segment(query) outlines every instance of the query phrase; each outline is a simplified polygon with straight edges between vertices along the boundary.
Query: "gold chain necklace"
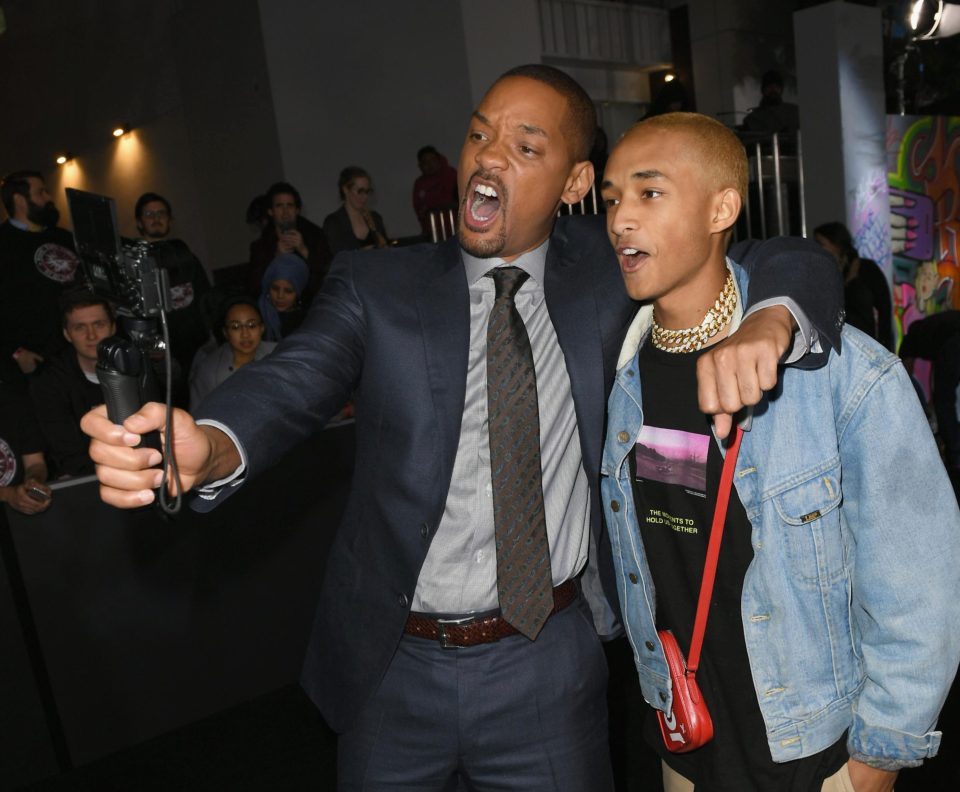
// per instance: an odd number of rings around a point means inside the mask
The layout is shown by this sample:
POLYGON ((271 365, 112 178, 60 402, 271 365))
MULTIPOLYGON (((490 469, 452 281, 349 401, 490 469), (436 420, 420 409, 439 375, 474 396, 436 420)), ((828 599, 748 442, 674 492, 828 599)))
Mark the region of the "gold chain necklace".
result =
POLYGON ((651 340, 656 348, 669 353, 684 353, 701 350, 707 342, 727 325, 731 319, 737 304, 737 297, 733 279, 729 271, 723 288, 713 307, 709 310, 700 324, 696 327, 674 330, 662 328, 654 316, 651 340))

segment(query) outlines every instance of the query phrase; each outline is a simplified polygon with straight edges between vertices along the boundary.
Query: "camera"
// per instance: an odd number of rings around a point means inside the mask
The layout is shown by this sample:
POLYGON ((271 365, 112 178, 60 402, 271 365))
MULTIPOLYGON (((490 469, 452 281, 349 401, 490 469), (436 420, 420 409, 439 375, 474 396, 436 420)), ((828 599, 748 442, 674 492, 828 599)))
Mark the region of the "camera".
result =
POLYGON ((91 287, 96 295, 111 300, 119 315, 143 318, 157 317, 161 311, 170 311, 169 283, 166 271, 161 264, 165 252, 164 243, 149 243, 143 240, 122 239, 117 232, 115 201, 108 197, 68 188, 66 194, 74 229, 76 248, 91 287))

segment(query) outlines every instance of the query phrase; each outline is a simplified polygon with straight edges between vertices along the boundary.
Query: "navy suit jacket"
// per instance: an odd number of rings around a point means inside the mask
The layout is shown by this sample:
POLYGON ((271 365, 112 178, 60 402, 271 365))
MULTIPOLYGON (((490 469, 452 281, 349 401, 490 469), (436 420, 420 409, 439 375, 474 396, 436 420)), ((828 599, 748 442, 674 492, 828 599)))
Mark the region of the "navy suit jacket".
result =
MULTIPOLYGON (((381 680, 401 637, 423 562, 442 515, 454 464, 465 398, 469 335, 469 300, 466 276, 456 239, 441 244, 339 255, 303 325, 264 360, 242 368, 202 404, 196 418, 215 418, 231 428, 246 450, 249 477, 272 465, 288 448, 322 427, 354 392, 356 411, 356 464, 348 503, 331 550, 301 682, 334 730, 344 731, 381 680)), ((584 463, 591 485, 591 524, 598 550, 596 562, 611 603, 616 607, 610 551, 600 521, 598 482, 605 407, 623 334, 637 307, 627 296, 600 217, 558 220, 548 248, 544 285, 546 302, 569 372, 584 463)), ((798 301, 821 331, 829 334, 843 294, 836 274, 834 299, 811 305, 825 295, 824 284, 837 267, 807 242, 765 243, 764 258, 783 258, 773 271, 803 271, 794 288, 753 273, 750 294, 756 299, 786 293, 798 301)), ((748 268, 754 255, 743 255, 748 268)))

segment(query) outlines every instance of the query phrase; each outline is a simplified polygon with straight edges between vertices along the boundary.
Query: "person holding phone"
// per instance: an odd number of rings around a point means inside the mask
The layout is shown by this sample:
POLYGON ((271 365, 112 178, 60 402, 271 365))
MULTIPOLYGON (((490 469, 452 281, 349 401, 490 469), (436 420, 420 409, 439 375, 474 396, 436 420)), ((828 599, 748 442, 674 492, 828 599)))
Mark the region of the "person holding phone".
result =
POLYGON ((279 255, 288 254, 296 255, 306 262, 309 272, 309 281, 304 293, 305 304, 309 304, 313 296, 320 288, 330 266, 332 256, 324 230, 301 215, 302 201, 299 193, 293 185, 285 182, 277 182, 268 189, 266 196, 268 222, 262 231, 261 237, 250 244, 250 267, 247 283, 247 291, 251 294, 259 294, 263 276, 270 263, 279 255))
POLYGON ((52 498, 51 489, 46 485, 47 467, 42 450, 43 446, 42 437, 26 394, 20 389, 7 383, 0 382, 0 502, 21 513, 30 515, 42 512, 49 508, 52 498))

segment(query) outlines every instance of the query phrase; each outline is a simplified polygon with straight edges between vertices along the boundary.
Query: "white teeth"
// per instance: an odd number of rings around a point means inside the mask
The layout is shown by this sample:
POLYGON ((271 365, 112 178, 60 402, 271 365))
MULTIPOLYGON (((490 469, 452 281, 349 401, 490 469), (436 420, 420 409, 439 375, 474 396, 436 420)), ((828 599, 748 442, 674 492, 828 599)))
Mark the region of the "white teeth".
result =
POLYGON ((639 250, 634 248, 626 248, 622 249, 622 254, 631 256, 639 253, 639 250))
POLYGON ((493 187, 486 185, 481 184, 477 184, 475 187, 475 191, 487 197, 494 198, 498 197, 497 191, 493 187))

